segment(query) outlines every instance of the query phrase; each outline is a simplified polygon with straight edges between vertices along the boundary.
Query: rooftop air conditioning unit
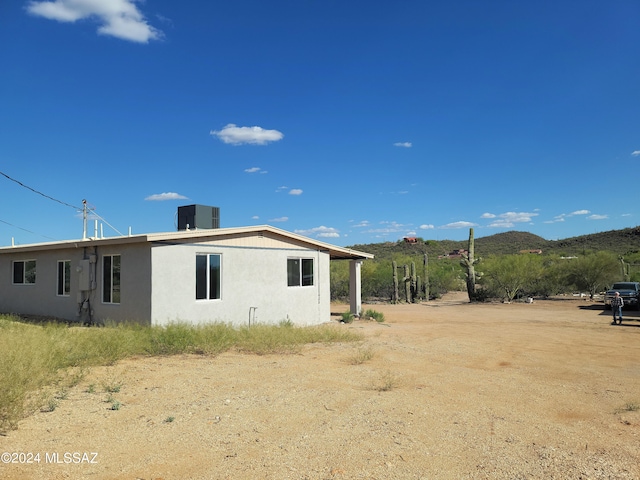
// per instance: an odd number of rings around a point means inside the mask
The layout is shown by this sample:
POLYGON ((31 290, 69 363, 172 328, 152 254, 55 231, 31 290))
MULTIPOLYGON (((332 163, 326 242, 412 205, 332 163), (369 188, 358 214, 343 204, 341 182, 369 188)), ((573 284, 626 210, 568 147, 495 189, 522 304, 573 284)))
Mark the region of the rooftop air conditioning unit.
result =
POLYGON ((178 230, 209 229, 215 229, 220 228, 220 216, 218 207, 199 205, 190 205, 178 207, 178 230))

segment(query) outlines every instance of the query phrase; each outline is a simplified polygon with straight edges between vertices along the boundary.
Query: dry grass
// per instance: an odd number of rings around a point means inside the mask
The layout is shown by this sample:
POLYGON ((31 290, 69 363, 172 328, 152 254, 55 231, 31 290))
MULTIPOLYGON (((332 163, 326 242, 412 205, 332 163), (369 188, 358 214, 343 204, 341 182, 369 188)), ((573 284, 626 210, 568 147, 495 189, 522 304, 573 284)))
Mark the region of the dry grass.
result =
MULTIPOLYGON (((90 366, 111 365, 127 357, 138 355, 167 355, 189 353, 193 354, 214 355, 232 349, 253 354, 288 353, 299 351, 302 345, 314 343, 350 342, 362 338, 356 334, 329 326, 297 328, 287 323, 279 325, 261 325, 239 328, 219 323, 201 326, 178 323, 164 327, 144 327, 137 324, 108 326, 104 328, 69 327, 63 324, 45 323, 38 325, 23 323, 15 316, 0 317, 0 424, 0 431, 14 429, 21 418, 38 409, 55 410, 61 393, 81 380, 90 366)), ((116 393, 121 386, 116 380, 102 387, 109 393, 116 393)))

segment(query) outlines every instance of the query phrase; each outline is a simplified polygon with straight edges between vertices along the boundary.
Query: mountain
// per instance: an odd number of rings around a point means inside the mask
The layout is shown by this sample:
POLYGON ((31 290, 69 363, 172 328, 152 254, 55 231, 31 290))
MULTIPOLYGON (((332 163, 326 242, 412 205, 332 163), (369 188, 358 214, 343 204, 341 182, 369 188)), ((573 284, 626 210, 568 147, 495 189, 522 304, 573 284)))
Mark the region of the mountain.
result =
MULTIPOLYGON (((475 257, 505 254, 516 254, 523 250, 542 250, 543 255, 577 256, 599 251, 609 251, 619 255, 627 255, 640 252, 640 227, 621 229, 568 238, 561 240, 548 240, 528 232, 510 231, 479 238, 475 238, 475 257)), ((377 259, 390 258, 395 255, 402 254, 412 255, 426 253, 432 258, 468 247, 468 240, 460 241, 443 240, 439 241, 419 238, 417 243, 408 243, 404 241, 354 245, 350 248, 374 254, 377 259)))

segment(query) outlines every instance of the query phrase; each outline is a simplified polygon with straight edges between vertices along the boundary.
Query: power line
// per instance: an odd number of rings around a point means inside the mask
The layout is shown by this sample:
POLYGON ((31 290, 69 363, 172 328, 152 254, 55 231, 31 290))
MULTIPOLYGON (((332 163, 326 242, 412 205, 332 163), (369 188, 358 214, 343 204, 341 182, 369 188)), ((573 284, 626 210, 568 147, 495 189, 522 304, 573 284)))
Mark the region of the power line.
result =
POLYGON ((26 232, 32 234, 37 235, 50 240, 54 240, 55 241, 56 239, 31 231, 21 227, 17 226, 5 221, 1 220, 0 219, 0 223, 2 223, 26 232))
MULTIPOLYGON (((9 180, 14 182, 23 187, 33 192, 46 198, 79 211, 84 211, 84 207, 78 207, 57 199, 41 192, 23 183, 18 180, 13 178, 0 170, 0 174, 9 180)), ((123 236, 123 234, 110 224, 102 217, 95 212, 95 208, 92 209, 93 214, 100 219, 120 235, 123 236)), ((15 226, 8 223, 0 220, 0 222, 4 223, 13 227, 18 228, 29 233, 35 234, 35 233, 20 227, 15 226)), ((45 238, 51 238, 42 235, 45 238)), ((83 200, 83 204, 87 201, 83 200)))
POLYGON ((0 174, 8 179, 29 190, 46 198, 66 206, 73 208, 77 210, 82 210, 82 208, 71 205, 67 203, 45 194, 33 188, 28 186, 21 182, 0 171, 0 174))

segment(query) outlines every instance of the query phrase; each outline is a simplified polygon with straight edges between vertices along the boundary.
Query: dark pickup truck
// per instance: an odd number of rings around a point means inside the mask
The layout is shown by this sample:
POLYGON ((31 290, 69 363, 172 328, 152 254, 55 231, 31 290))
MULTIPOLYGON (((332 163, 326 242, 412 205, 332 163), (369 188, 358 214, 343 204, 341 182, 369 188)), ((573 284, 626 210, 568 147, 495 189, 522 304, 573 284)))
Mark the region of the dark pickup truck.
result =
POLYGON ((611 308, 611 299, 615 296, 615 292, 619 292, 620 296, 623 298, 625 307, 629 306, 635 308, 636 310, 640 310, 640 282, 617 282, 612 285, 612 287, 606 292, 604 301, 606 310, 611 308))

